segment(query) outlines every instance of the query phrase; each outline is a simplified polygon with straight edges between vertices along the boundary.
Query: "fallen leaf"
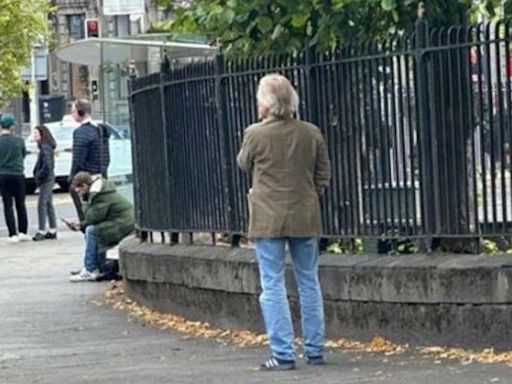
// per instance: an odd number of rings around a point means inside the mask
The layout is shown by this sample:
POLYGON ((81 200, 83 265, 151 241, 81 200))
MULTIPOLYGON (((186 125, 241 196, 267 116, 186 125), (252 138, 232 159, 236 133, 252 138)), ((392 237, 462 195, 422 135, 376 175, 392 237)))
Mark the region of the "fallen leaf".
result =
MULTIPOLYGON (((183 341, 195 337, 201 337, 213 339, 224 345, 229 344, 239 346, 263 346, 268 345, 268 335, 255 333, 245 330, 217 328, 205 322, 187 320, 183 317, 159 312, 150 309, 125 296, 123 287, 121 282, 113 282, 104 294, 104 300, 115 309, 125 311, 133 318, 163 329, 171 329, 185 334, 183 341)), ((429 346, 417 350, 422 357, 435 359, 433 364, 441 364, 441 359, 458 360, 463 366, 474 362, 481 363, 503 363, 512 367, 512 351, 496 353, 493 348, 488 348, 479 352, 475 351, 437 346, 429 346)), ((336 340, 326 340, 326 347, 350 352, 382 353, 386 356, 402 354, 410 350, 409 344, 397 344, 380 336, 376 336, 369 342, 363 342, 341 338, 336 340)), ((349 360, 355 362, 361 360, 361 355, 349 360)), ((299 345, 303 342, 297 338, 295 342, 299 345)), ((418 355, 408 357, 414 360, 418 355)))

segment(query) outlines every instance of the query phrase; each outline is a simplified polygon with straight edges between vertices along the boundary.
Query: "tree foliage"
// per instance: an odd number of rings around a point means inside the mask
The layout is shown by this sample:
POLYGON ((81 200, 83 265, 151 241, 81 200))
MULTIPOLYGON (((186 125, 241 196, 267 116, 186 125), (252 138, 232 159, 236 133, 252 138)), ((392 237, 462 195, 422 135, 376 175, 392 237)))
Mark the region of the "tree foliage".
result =
MULTIPOLYGON (((221 44, 226 53, 239 55, 289 52, 303 49, 306 41, 320 49, 328 49, 339 44, 385 37, 395 33, 409 32, 413 29, 418 7, 418 0, 211 0, 193 0, 181 4, 168 0, 159 0, 160 5, 171 9, 173 15, 170 20, 157 26, 161 30, 179 33, 197 33, 221 44)), ((476 15, 483 14, 493 17, 501 0, 428 0, 425 6, 431 25, 436 26, 467 23, 476 20, 476 15)), ((510 6, 511 0, 506 0, 506 7, 510 6)))
POLYGON ((47 14, 50 9, 48 0, 0 0, 0 94, 1 92, 0 102, 7 100, 12 97, 19 95, 24 88, 24 83, 20 76, 20 70, 24 67, 30 64, 31 56, 31 51, 34 43, 45 40, 48 35, 48 27, 47 14))

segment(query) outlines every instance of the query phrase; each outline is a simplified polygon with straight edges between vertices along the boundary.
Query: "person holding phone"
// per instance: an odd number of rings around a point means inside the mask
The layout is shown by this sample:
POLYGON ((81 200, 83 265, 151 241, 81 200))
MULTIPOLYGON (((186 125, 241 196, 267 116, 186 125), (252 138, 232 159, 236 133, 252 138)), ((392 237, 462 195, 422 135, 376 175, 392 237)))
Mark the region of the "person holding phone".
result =
POLYGON ((105 252, 114 247, 134 230, 134 214, 132 204, 119 194, 112 182, 98 175, 92 175, 86 172, 80 172, 73 178, 72 187, 82 200, 86 202, 83 222, 75 219, 65 221, 69 228, 74 231, 82 230, 85 234, 85 245, 84 266, 78 271, 71 272, 70 282, 96 281, 101 275, 101 269, 105 262, 105 252))

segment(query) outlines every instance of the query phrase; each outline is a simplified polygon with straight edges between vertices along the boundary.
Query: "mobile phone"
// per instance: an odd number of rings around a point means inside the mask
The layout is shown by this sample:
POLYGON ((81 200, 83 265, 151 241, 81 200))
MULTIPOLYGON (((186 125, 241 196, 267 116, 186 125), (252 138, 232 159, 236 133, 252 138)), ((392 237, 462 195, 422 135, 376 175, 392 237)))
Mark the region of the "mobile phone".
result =
POLYGON ((60 220, 65 223, 68 228, 74 231, 78 230, 73 226, 71 222, 61 217, 60 216, 60 220))

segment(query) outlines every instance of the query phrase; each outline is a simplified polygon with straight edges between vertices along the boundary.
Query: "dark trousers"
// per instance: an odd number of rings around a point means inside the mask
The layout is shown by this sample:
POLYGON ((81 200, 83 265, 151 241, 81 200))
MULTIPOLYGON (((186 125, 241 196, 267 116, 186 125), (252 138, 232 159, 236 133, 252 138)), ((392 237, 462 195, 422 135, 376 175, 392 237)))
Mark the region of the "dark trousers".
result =
POLYGON ((16 211, 18 222, 18 229, 19 233, 27 234, 28 225, 27 214, 25 203, 26 191, 25 179, 24 175, 0 175, 0 188, 4 209, 4 215, 9 234, 10 237, 17 234, 16 227, 16 222, 13 207, 13 200, 15 201, 16 211))
POLYGON ((38 211, 39 231, 44 232, 46 228, 46 220, 48 217, 49 229, 57 229, 56 215, 55 210, 53 203, 53 188, 55 180, 51 178, 51 180, 39 186, 38 211))

